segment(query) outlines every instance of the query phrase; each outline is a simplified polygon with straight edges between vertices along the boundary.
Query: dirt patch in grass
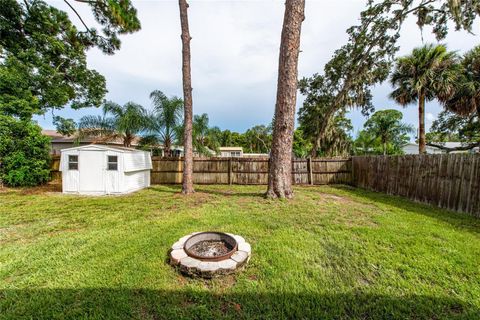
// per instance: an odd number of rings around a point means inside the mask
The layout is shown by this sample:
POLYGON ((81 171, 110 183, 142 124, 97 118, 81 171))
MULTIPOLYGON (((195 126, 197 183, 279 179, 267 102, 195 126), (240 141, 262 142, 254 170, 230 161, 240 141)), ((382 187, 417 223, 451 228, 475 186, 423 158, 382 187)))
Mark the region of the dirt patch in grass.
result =
POLYGON ((354 228, 355 227, 374 227, 378 226, 378 222, 375 219, 381 215, 370 207, 357 203, 354 207, 347 210, 344 208, 338 210, 333 220, 334 223, 345 225, 345 226, 354 228))
POLYGON ((222 301, 220 309, 222 313, 223 316, 225 316, 235 311, 235 313, 239 313, 242 311, 242 307, 241 304, 234 302, 226 301, 222 301))
POLYGON ((35 195, 40 194, 57 193, 61 193, 62 191, 62 185, 59 183, 50 183, 43 185, 34 187, 18 188, 0 187, 0 193, 12 193, 24 195, 35 195))
POLYGON ((207 203, 211 198, 212 197, 208 194, 203 192, 196 192, 193 194, 189 195, 185 195, 181 193, 176 193, 173 195, 174 199, 179 200, 179 201, 184 200, 182 201, 190 206, 188 207, 194 207, 207 203))
POLYGON ((13 225, 6 227, 0 228, 0 244, 13 243, 26 243, 35 242, 37 238, 44 236, 51 238, 55 237, 64 233, 74 233, 79 232, 83 229, 82 225, 73 224, 73 223, 68 226, 55 226, 55 224, 49 223, 45 223, 40 221, 33 230, 31 223, 21 223, 13 225))
POLYGON ((317 206, 324 209, 323 211, 328 212, 328 216, 330 216, 329 223, 333 223, 347 226, 348 227, 369 226, 374 227, 378 225, 376 218, 382 213, 375 205, 361 202, 347 196, 336 195, 328 193, 318 193, 314 194, 307 194, 305 201, 312 202, 317 206))

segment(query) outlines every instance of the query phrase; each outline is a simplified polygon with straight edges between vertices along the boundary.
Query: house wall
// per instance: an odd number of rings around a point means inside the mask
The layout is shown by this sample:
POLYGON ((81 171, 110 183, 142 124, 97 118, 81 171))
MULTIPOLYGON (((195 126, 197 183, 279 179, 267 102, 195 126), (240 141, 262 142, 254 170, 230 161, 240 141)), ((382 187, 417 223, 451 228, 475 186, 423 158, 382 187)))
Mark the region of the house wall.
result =
MULTIPOLYGON (((419 154, 419 146, 414 144, 408 144, 402 148, 403 152, 408 155, 409 154, 419 154)), ((434 147, 426 146, 426 150, 427 154, 441 154, 446 153, 442 150, 434 147)))
POLYGON ((243 152, 239 150, 237 151, 221 151, 220 156, 223 157, 241 157, 243 156, 243 152))
POLYGON ((54 155, 60 155, 61 153, 60 151, 63 149, 69 148, 73 147, 73 144, 64 144, 56 143, 52 142, 51 145, 50 153, 54 155))

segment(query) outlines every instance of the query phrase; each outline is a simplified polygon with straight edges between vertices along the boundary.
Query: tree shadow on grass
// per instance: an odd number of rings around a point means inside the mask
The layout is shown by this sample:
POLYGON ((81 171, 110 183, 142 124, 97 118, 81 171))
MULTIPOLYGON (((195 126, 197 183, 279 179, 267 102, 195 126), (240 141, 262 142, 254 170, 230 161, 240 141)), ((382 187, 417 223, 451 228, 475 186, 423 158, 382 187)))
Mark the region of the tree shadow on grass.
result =
POLYGON ((0 290, 0 319, 7 319, 169 319, 217 319, 221 318, 268 319, 320 318, 325 319, 406 319, 410 318, 421 319, 478 319, 480 315, 479 307, 451 297, 412 296, 387 296, 356 292, 340 294, 303 294, 239 293, 218 295, 203 291, 170 291, 139 289, 85 288, 87 289, 8 289, 0 290))
MULTIPOLYGON (((194 188, 196 193, 203 193, 217 196, 238 197, 256 197, 265 198, 265 192, 258 192, 244 191, 232 190, 230 185, 215 185, 215 188, 208 188, 207 185, 195 185, 194 188)), ((149 189, 157 192, 174 193, 181 194, 182 186, 178 184, 166 184, 164 185, 154 185, 149 189)))
POLYGON ((151 185, 149 188, 149 190, 161 193, 167 193, 176 194, 176 193, 180 194, 182 190, 182 186, 181 185, 171 184, 163 184, 161 185, 151 185))
POLYGON ((239 197, 237 198, 246 197, 250 197, 265 198, 265 192, 263 191, 259 192, 243 191, 233 190, 227 185, 224 186, 226 187, 222 189, 224 190, 218 189, 214 189, 206 188, 203 186, 198 186, 196 187, 196 191, 209 194, 218 196, 233 197, 239 197))
POLYGON ((366 199, 370 202, 375 203, 379 203, 397 208, 403 210, 414 213, 437 219, 441 221, 449 224, 456 228, 462 229, 476 234, 480 233, 480 219, 464 213, 460 213, 444 209, 438 208, 432 205, 423 203, 415 202, 409 199, 397 196, 346 186, 337 185, 331 187, 354 196, 359 196, 366 199))

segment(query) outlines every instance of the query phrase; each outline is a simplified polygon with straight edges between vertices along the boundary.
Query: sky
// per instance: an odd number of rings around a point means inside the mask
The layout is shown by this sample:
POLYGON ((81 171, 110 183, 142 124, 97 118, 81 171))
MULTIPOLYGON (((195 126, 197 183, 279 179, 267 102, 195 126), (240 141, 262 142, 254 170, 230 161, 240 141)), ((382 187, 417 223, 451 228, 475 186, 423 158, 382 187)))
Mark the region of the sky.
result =
MULTIPOLYGON (((190 0, 189 17, 191 40, 193 103, 194 114, 208 113, 211 126, 242 132, 257 124, 270 124, 273 115, 275 103, 280 39, 284 10, 284 0, 203 0, 190 0)), ((178 0, 134 1, 142 27, 139 32, 121 37, 122 47, 113 55, 105 55, 97 49, 91 49, 87 55, 88 66, 104 75, 106 79, 108 92, 105 98, 121 104, 131 101, 142 104, 146 108, 152 107, 149 97, 150 92, 157 89, 162 91, 168 96, 182 96, 181 44, 178 0)), ((299 79, 321 72, 336 50, 347 42, 346 28, 359 23, 359 15, 365 6, 366 0, 307 0, 301 38, 301 51, 299 59, 299 79)), ((373 100, 376 110, 393 108, 403 112, 405 122, 418 127, 417 106, 400 107, 387 97, 392 89, 389 82, 373 87, 373 100)), ((399 42, 400 48, 399 56, 406 55, 414 48, 426 43, 437 43, 428 28, 423 31, 423 37, 413 18, 405 22, 399 42)), ((479 43, 479 36, 461 32, 455 32, 450 28, 451 32, 444 42, 449 49, 463 53, 479 43)), ((67 107, 54 113, 77 121, 83 116, 89 114, 100 114, 100 109, 92 108, 73 110, 67 107)), ((426 124, 428 129, 441 110, 439 104, 434 101, 426 104, 426 124)), ((88 6, 78 2, 72 2, 88 25, 95 26, 95 22, 88 6)), ((348 115, 354 126, 353 136, 362 128, 365 119, 358 110, 352 110, 348 115)), ((63 1, 50 0, 49 3, 69 13, 72 21, 82 29, 78 19, 63 1)), ((43 128, 54 128, 51 113, 35 118, 43 128)), ((297 110, 302 104, 303 98, 299 93, 297 101, 297 110)), ((480 26, 477 22, 473 31, 476 35, 480 26)))

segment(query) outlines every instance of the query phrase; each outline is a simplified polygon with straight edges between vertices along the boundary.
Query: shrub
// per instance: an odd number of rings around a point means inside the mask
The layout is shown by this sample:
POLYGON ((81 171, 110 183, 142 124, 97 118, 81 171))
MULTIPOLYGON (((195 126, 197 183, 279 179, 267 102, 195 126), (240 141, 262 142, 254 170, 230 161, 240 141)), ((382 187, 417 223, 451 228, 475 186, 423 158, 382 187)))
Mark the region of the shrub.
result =
POLYGON ((50 157, 49 153, 50 145, 50 138, 42 135, 40 127, 34 121, 28 120, 21 120, 8 116, 0 115, 0 179, 5 184, 12 187, 25 186, 34 186, 45 183, 49 180, 50 172, 50 157))

